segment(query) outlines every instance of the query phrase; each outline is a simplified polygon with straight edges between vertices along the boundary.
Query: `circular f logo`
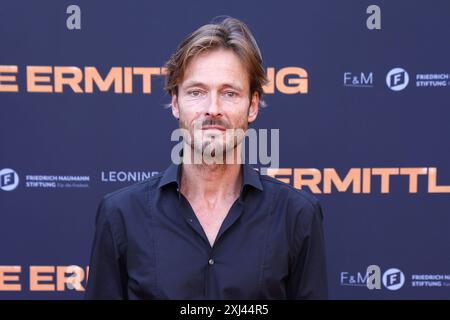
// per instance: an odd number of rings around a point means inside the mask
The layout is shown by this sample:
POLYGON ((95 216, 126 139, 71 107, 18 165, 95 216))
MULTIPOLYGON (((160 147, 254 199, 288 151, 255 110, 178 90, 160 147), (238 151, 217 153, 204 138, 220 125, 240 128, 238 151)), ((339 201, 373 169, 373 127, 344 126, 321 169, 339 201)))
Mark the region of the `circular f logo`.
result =
POLYGON ((18 174, 12 169, 6 168, 1 170, 0 171, 0 189, 4 190, 5 191, 9 191, 13 190, 18 186, 19 180, 18 174))
POLYGON ((391 89, 395 91, 398 91, 402 90, 408 85, 409 81, 409 76, 407 72, 404 69, 400 68, 394 68, 387 74, 386 79, 387 86, 391 89))
POLYGON ((405 276, 401 270, 395 268, 391 268, 384 272, 382 280, 385 287, 390 290, 397 290, 401 288, 404 284, 405 280, 405 276))

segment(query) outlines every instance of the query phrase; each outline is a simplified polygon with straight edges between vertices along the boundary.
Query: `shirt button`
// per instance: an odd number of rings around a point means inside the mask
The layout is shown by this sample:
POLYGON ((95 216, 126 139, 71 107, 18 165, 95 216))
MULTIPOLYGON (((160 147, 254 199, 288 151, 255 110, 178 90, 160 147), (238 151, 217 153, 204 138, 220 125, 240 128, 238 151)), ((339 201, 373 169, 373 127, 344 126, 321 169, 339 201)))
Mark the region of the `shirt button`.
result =
POLYGON ((214 264, 214 260, 213 259, 209 259, 208 263, 210 264, 208 265, 213 265, 214 264))

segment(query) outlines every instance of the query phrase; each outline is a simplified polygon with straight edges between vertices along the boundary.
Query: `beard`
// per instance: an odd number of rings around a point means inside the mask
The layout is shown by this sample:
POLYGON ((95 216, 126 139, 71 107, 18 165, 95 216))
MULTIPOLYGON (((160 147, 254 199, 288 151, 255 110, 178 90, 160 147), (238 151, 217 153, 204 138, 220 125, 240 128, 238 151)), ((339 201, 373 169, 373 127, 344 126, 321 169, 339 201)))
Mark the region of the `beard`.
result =
MULTIPOLYGON (((245 136, 248 126, 246 119, 246 117, 242 117, 242 121, 235 126, 233 126, 223 119, 203 118, 194 121, 192 126, 189 126, 180 116, 180 128, 185 130, 186 136, 184 136, 184 141, 194 154, 194 158, 200 159, 201 163, 214 164, 230 163, 236 161, 235 156, 237 150, 245 136), (216 125, 226 129, 224 130, 202 130, 202 127, 207 125, 216 125)), ((195 159, 193 163, 198 163, 195 159)))

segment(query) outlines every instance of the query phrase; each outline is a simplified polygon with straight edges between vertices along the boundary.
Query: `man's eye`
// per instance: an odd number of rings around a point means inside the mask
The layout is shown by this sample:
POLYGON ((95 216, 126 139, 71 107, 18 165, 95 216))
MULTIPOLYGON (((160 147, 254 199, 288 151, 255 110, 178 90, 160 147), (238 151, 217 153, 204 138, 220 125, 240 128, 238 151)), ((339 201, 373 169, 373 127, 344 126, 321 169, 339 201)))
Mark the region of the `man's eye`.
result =
POLYGON ((225 92, 225 96, 227 97, 232 98, 236 96, 236 93, 231 91, 227 91, 229 92, 225 92))
POLYGON ((198 90, 192 90, 194 91, 190 91, 189 94, 191 97, 199 97, 201 94, 202 93, 198 90))

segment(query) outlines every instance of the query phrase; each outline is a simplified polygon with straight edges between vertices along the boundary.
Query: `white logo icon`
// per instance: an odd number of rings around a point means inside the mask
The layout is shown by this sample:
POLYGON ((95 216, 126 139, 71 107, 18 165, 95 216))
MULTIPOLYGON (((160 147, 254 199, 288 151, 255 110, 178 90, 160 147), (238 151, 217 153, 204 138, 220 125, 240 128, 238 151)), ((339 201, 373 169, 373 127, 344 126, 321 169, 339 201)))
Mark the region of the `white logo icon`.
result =
POLYGON ((409 81, 409 76, 407 72, 404 69, 400 68, 395 68, 390 71, 389 72, 386 77, 386 83, 389 88, 394 91, 398 91, 402 90, 408 85, 409 81))
POLYGON ((7 168, 0 170, 0 189, 4 190, 5 191, 10 191, 15 189, 18 185, 19 181, 19 177, 18 174, 12 169, 7 168))
POLYGON ((384 272, 382 279, 383 284, 387 289, 392 290, 397 290, 401 288, 404 284, 405 280, 405 276, 401 270, 395 268, 391 268, 384 272))

